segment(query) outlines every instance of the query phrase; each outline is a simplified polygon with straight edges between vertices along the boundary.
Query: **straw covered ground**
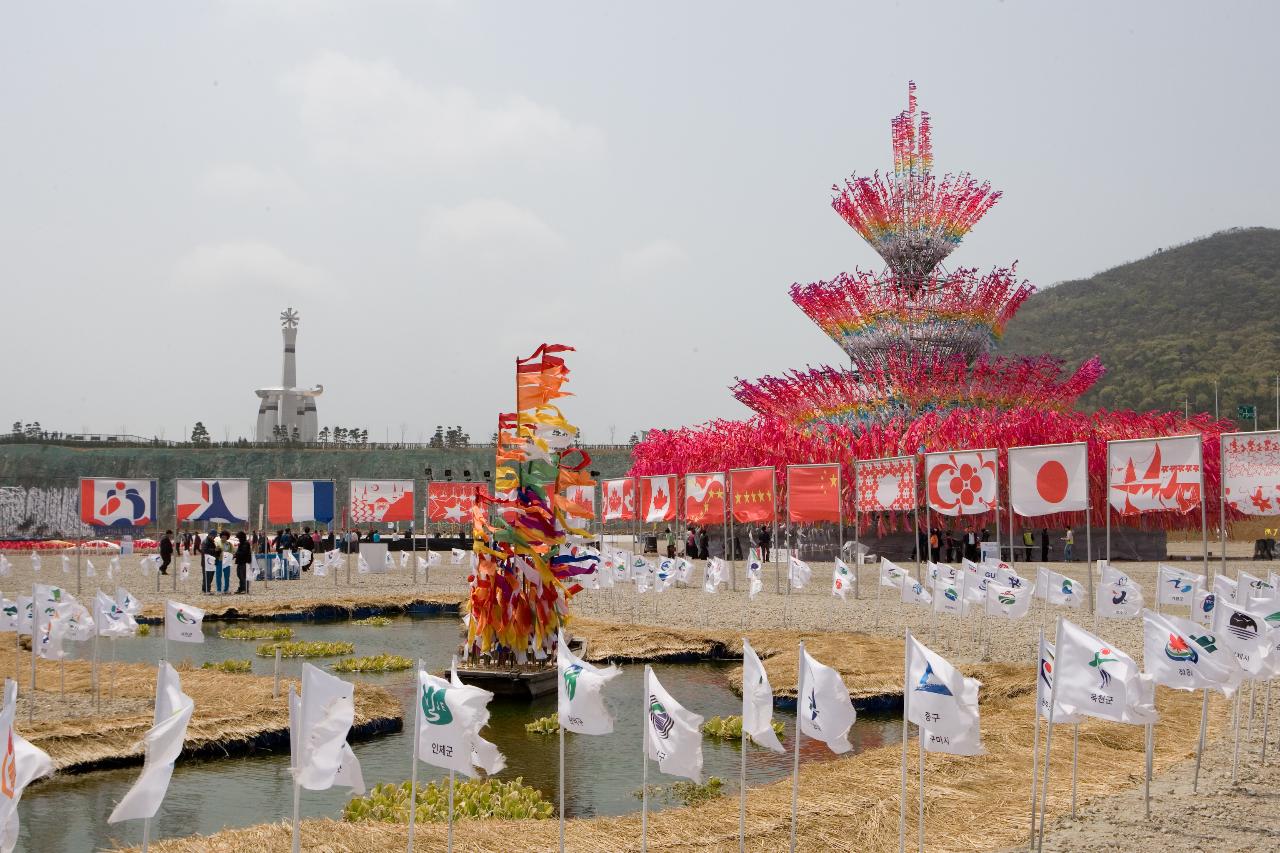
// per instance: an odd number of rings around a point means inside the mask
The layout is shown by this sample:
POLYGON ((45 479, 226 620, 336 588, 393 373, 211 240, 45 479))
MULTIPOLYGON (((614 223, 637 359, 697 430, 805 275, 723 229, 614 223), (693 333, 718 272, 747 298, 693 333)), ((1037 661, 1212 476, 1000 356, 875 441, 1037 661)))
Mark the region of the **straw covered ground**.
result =
MULTIPOLYGON (((112 702, 105 699, 111 681, 110 664, 100 668, 104 700, 101 714, 96 713, 89 662, 66 661, 66 688, 69 700, 84 711, 83 717, 37 716, 34 723, 27 723, 27 701, 30 671, 27 657, 20 672, 21 696, 17 725, 22 735, 49 754, 59 772, 77 772, 96 768, 143 763, 142 736, 152 726, 156 668, 143 664, 117 664, 112 702)), ((288 715, 286 697, 291 680, 282 679, 280 698, 273 698, 273 679, 179 666, 183 690, 195 700, 195 710, 187 734, 183 755, 229 755, 266 747, 287 749, 288 715)), ((402 719, 401 704, 386 690, 357 682, 355 694, 357 732, 398 730, 402 719)), ((59 698, 61 679, 58 662, 39 661, 36 697, 52 708, 65 706, 59 698)), ((0 669, 12 678, 12 657, 0 669)))
MULTIPOLYGON (((980 759, 927 755, 925 843, 930 851, 997 849, 1015 844, 1027 833, 1035 670, 1027 664, 964 663, 965 671, 982 679, 982 726, 988 755, 980 759)), ((805 763, 801 767, 799 845, 801 850, 886 851, 897 849, 901 749, 895 744, 833 761, 805 763)), ((794 644, 802 635, 816 657, 841 671, 856 697, 875 697, 901 691, 902 640, 848 634, 759 630, 747 633, 762 655, 777 693, 785 695, 795 676, 794 644)), ((1092 721, 1081 725, 1080 795, 1085 799, 1114 794, 1140 781, 1144 758, 1142 729, 1092 721)), ((737 799, 731 795, 697 807, 663 811, 650 816, 649 843, 654 850, 708 851, 737 849, 737 799)), ((600 658, 613 643, 641 655, 670 656, 686 641, 697 649, 721 644, 730 651, 736 632, 659 631, 648 637, 641 629, 584 622, 578 628, 589 641, 589 655, 600 658)), ((480 851, 551 850, 557 847, 556 821, 520 822, 476 821, 457 824, 456 849, 480 851)), ((303 848, 318 851, 391 851, 405 848, 406 828, 311 819, 303 824, 303 848)), ((747 830, 750 850, 773 851, 787 847, 790 828, 790 780, 783 780, 750 791, 747 830)), ((1200 710, 1199 697, 1160 691, 1162 720, 1156 729, 1156 771, 1185 759, 1194 749, 1200 710)), ((152 849, 172 853, 204 851, 288 851, 290 828, 282 823, 225 831, 210 837, 171 840, 152 845, 152 849)), ((634 816, 569 821, 567 844, 574 851, 638 850, 641 820, 634 816)), ((1062 726, 1054 743, 1055 793, 1049 804, 1049 815, 1061 815, 1070 804, 1062 793, 1069 780, 1071 741, 1062 726)), ((915 840, 916 753, 913 739, 909 756, 911 771, 908 838, 915 840)), ((418 842, 424 850, 444 845, 444 826, 418 827, 418 842)), ((1211 724, 1220 731, 1225 713, 1225 702, 1211 702, 1211 724)))

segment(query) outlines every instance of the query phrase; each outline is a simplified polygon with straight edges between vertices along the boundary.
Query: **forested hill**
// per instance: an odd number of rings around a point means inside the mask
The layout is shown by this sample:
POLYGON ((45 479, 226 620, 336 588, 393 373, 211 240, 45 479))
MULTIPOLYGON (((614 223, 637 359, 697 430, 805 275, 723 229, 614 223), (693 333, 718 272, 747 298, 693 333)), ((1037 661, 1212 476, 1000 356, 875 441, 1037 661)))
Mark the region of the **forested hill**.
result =
POLYGON ((1088 279, 1064 282, 1031 296, 1008 327, 1000 349, 1008 353, 1058 355, 1073 365, 1097 353, 1108 372, 1081 401, 1081 408, 1181 409, 1189 396, 1192 409, 1213 411, 1214 378, 1220 380, 1221 415, 1234 418, 1238 404, 1257 404, 1263 429, 1275 427, 1275 378, 1280 372, 1280 229, 1250 228, 1223 232, 1102 272, 1088 279))

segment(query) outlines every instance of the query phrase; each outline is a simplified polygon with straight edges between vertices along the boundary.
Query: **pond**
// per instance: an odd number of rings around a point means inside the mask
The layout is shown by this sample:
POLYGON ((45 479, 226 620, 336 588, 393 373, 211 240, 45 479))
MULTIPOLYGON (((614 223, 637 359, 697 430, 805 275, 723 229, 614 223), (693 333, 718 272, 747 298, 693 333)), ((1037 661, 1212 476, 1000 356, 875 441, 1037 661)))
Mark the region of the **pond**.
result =
MULTIPOLYGON (((221 829, 289 819, 293 805, 288 752, 261 752, 237 758, 179 761, 166 798, 152 826, 152 838, 212 833, 221 829)), ((94 851, 120 843, 141 843, 141 821, 108 826, 105 819, 138 776, 139 767, 60 776, 27 789, 20 806, 21 833, 18 851, 94 851)), ((608 701, 616 720, 615 732, 607 736, 566 736, 566 811, 569 816, 618 815, 639 810, 641 713, 642 664, 625 664, 621 675, 610 684, 608 701)), ((356 655, 388 652, 423 659, 430 671, 446 670, 458 638, 458 617, 395 618, 387 628, 354 626, 349 623, 253 623, 294 627, 296 640, 354 641, 356 655)), ((494 702, 485 735, 506 755, 507 765, 499 779, 521 777, 555 803, 558 783, 557 736, 527 734, 523 724, 555 712, 555 694, 530 702, 494 702)), ((408 672, 340 676, 381 685, 399 698, 405 707, 405 731, 353 744, 367 785, 408 780, 411 771, 413 674, 408 672)), ((741 713, 741 700, 727 685, 733 663, 657 664, 654 669, 669 692, 690 709, 706 717, 741 713)), ((221 640, 216 633, 226 623, 207 623, 205 645, 170 644, 173 659, 195 663, 250 657, 255 674, 270 676, 274 660, 253 656, 258 642, 221 640)), ((704 777, 720 776, 735 793, 740 760, 738 743, 704 740, 704 777)), ((893 716, 862 713, 849 738, 857 751, 874 748, 901 736, 893 716)), ((748 756, 748 783, 754 785, 773 781, 790 774, 791 758, 751 746, 748 756)), ((344 788, 302 794, 303 817, 338 817, 350 797, 344 788)), ((118 660, 154 662, 164 652, 158 629, 153 636, 116 641, 118 660)), ((825 760, 833 757, 823 744, 807 739, 802 744, 802 761, 825 760)), ((784 745, 790 746, 795 714, 776 710, 774 717, 785 724, 784 745)), ((421 782, 447 778, 447 773, 424 764, 418 769, 421 782)), ((282 675, 297 676, 303 661, 282 660, 282 675)), ((650 764, 650 783, 668 784, 679 780, 662 775, 650 764)), ((90 647, 86 644, 75 653, 88 657, 90 647)), ((315 665, 331 664, 337 659, 320 659, 315 665)))

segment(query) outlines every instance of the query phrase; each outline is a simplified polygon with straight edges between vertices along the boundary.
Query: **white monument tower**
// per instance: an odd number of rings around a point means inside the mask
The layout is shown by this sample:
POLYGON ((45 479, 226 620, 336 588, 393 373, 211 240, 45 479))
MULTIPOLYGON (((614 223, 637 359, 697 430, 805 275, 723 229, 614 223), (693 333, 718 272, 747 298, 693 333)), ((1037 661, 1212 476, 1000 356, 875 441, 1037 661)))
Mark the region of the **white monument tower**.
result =
POLYGON ((282 382, 280 387, 259 388, 255 392, 260 399, 255 439, 259 442, 270 442, 278 439, 277 427, 283 427, 285 437, 298 439, 305 442, 317 440, 318 424, 315 398, 324 392, 320 385, 307 389, 297 387, 296 370, 296 342, 299 314, 290 307, 280 314, 284 347, 282 382))

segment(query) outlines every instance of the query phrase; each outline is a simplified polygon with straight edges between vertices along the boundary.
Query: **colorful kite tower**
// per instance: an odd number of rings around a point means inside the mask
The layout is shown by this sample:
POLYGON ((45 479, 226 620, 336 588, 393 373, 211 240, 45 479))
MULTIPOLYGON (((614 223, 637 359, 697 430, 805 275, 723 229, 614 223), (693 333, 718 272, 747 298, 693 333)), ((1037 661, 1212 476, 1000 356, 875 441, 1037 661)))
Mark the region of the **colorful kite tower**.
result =
POLYGON ((588 536, 584 526, 592 515, 592 508, 575 499, 595 485, 588 476, 589 455, 572 445, 578 431, 552 402, 564 396, 569 371, 560 353, 572 351, 572 347, 542 344, 529 358, 516 360, 516 413, 499 415, 494 499, 481 495, 472 510, 475 564, 472 576, 464 655, 487 656, 495 662, 520 664, 554 655, 556 632, 569 622, 568 602, 581 588, 573 579, 594 569, 595 558, 573 539, 588 536))
MULTIPOLYGON (((849 484, 853 460, 895 456, 934 450, 1014 446, 1091 439, 1090 472, 1098 520, 1105 502, 1103 443, 1109 439, 1201 432, 1205 435, 1206 474, 1216 478, 1216 436, 1226 426, 1203 414, 1187 419, 1171 413, 1076 412, 1073 405, 1105 372, 1096 356, 1072 370, 1054 356, 998 356, 994 351, 1008 323, 1034 289, 1012 266, 981 273, 971 268, 946 269, 944 262, 1001 195, 967 173, 934 174, 930 115, 918 111, 914 84, 910 83, 907 109, 892 120, 893 172, 852 178, 834 187, 833 209, 884 259, 884 270, 843 273, 828 281, 791 285, 791 300, 841 348, 849 360, 849 367, 822 367, 737 382, 732 394, 758 414, 750 421, 722 421, 680 430, 651 430, 635 451, 633 475, 718 471, 733 467, 841 461, 849 484)), ((1156 523, 1199 525, 1198 513, 1156 523)))

